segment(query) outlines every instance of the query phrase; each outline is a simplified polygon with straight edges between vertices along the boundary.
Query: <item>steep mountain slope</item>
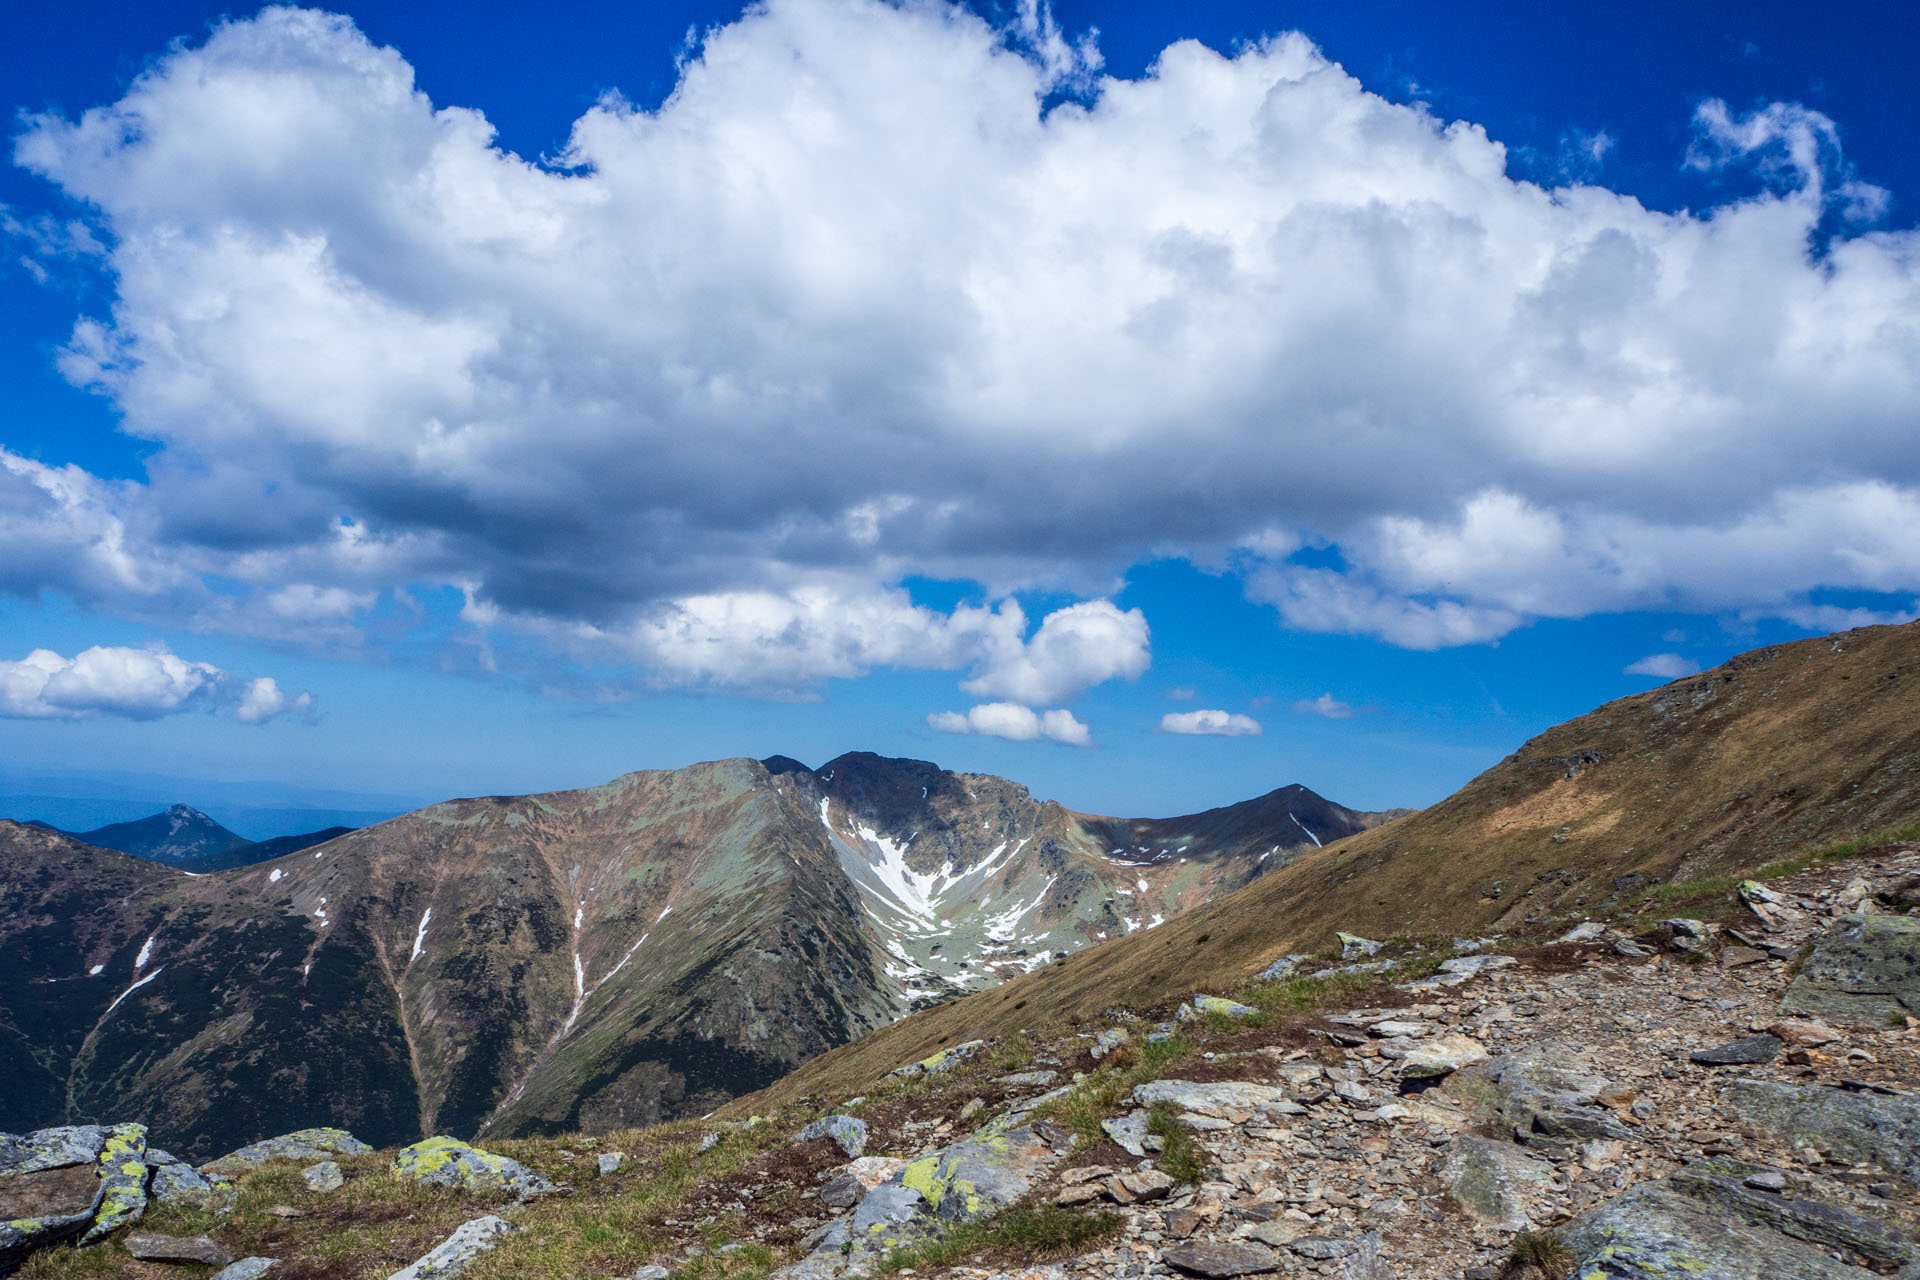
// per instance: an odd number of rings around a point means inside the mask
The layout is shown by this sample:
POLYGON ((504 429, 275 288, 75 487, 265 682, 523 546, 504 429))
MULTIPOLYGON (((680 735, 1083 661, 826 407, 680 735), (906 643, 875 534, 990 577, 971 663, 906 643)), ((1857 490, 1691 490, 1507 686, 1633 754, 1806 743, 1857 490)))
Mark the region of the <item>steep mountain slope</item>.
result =
POLYGON ((174 864, 224 853, 252 843, 191 806, 176 803, 161 813, 137 820, 111 824, 86 832, 61 832, 88 844, 159 862, 174 864))
POLYGON ((702 1111, 774 1080, 799 1063, 946 994, 985 986, 1106 937, 1138 930, 1370 820, 1295 788, 1190 819, 1130 821, 1078 816, 1002 779, 856 753, 812 771, 789 760, 735 760, 623 777, 601 787, 538 796, 451 801, 258 864, 198 876, 138 862, 14 824, 0 824, 0 1028, 35 1055, 1 1068, 0 1129, 132 1112, 149 1118, 158 1139, 184 1154, 203 1154, 249 1135, 319 1123, 347 1123, 370 1141, 399 1141, 428 1132, 505 1135, 602 1129, 702 1111))
POLYGON ((1237 892, 1181 916, 1149 934, 1118 939, 1006 985, 907 1019, 821 1058, 779 1085, 771 1101, 868 1079, 948 1043, 1046 1022, 1091 1018, 1110 1003, 1146 1008, 1202 990, 1233 987, 1282 954, 1326 948, 1340 929, 1372 935, 1474 933, 1618 901, 1659 882, 1752 869, 1815 845, 1920 818, 1920 623, 1860 630, 1745 653, 1709 672, 1620 700, 1542 733, 1440 804, 1294 860, 1237 892))

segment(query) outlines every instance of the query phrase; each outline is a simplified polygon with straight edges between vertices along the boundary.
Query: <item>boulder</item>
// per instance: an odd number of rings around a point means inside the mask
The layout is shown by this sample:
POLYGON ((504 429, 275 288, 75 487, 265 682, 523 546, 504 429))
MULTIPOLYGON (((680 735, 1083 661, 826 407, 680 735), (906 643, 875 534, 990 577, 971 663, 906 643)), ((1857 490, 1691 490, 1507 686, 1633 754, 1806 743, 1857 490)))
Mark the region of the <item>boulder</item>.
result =
POLYGON ((139 1260, 172 1263, 194 1263, 223 1267, 233 1262, 232 1255, 218 1243, 205 1236, 179 1237, 164 1234, 135 1232, 124 1240, 124 1248, 129 1255, 139 1260))
POLYGON ((600 1153, 596 1158, 596 1171, 600 1177, 607 1177, 617 1172, 625 1161, 624 1153, 615 1151, 600 1153))
POLYGON ((1455 1071, 1442 1087, 1446 1094, 1462 1102, 1484 1120, 1502 1122, 1527 1141, 1574 1144, 1597 1138, 1630 1139, 1630 1131, 1597 1101, 1612 1083, 1599 1074, 1586 1050, 1563 1042, 1545 1040, 1455 1071))
POLYGON ((1157 1170, 1150 1169, 1131 1173, 1123 1173, 1108 1179, 1105 1185, 1106 1194, 1119 1204, 1126 1205, 1164 1199, 1169 1195, 1174 1185, 1174 1180, 1168 1175, 1157 1170))
MULTIPOLYGON (((1570 1273, 1584 1280, 1670 1280, 1677 1275, 1692 1280, 1862 1280, 1867 1273, 1834 1260, 1818 1247, 1752 1218, 1717 1194, 1706 1194, 1663 1180, 1638 1184, 1560 1227, 1557 1233, 1579 1260, 1570 1273)), ((1752 1198, 1780 1202, 1780 1197, 1749 1193, 1752 1198)))
POLYGON ((1781 1039, 1785 1044, 1803 1047, 1816 1047, 1830 1043, 1841 1038, 1841 1033, 1835 1029, 1818 1022, 1795 1020, 1785 1020, 1768 1026, 1768 1033, 1781 1039))
POLYGON ((1378 953, 1383 947, 1384 943, 1344 932, 1338 932, 1336 936, 1341 945, 1341 958, 1348 959, 1359 957, 1370 957, 1378 953))
POLYGON ((858 1118, 844 1115, 831 1115, 806 1125, 795 1137, 796 1143, 831 1138, 849 1158, 859 1158, 863 1153, 869 1134, 868 1124, 858 1118))
POLYGON ((303 1181, 309 1189, 319 1194, 337 1190, 344 1185, 344 1175, 337 1162, 327 1161, 310 1166, 302 1172, 303 1181))
POLYGON ((1846 1025, 1879 1027, 1905 1015, 1920 1015, 1920 918, 1872 914, 1850 914, 1840 917, 1816 943, 1799 972, 1782 997, 1782 1007, 1789 1013, 1812 1015, 1846 1025))
POLYGON ((149 1199, 162 1203, 180 1203, 203 1207, 214 1207, 224 1202, 232 1189, 232 1181, 223 1175, 201 1171, 158 1148, 149 1147, 144 1158, 150 1174, 147 1186, 149 1199))
POLYGON ((888 1180, 907 1164, 905 1160, 888 1157, 861 1157, 850 1162, 825 1182, 817 1193, 821 1202, 835 1208, 851 1208, 863 1196, 888 1180))
POLYGON ((926 1074, 936 1074, 952 1070, 957 1066, 976 1057, 988 1045, 984 1039, 977 1039, 946 1048, 916 1062, 910 1063, 889 1072, 889 1076, 910 1079, 926 1074))
POLYGON ((1450 1034, 1420 1041, 1412 1045, 1400 1057, 1400 1075, 1407 1079, 1429 1079, 1450 1074, 1462 1068, 1489 1059, 1488 1050, 1478 1041, 1464 1035, 1450 1034))
POLYGON ((1059 1072, 1043 1069, 1014 1073, 994 1078, 994 1083, 1011 1088, 1045 1087, 1054 1084, 1059 1078, 1059 1072))
POLYGON ((1513 1233, 1530 1227, 1528 1201, 1553 1183, 1553 1166, 1526 1154, 1520 1147, 1508 1142, 1463 1136, 1456 1138, 1437 1172, 1442 1184, 1466 1213, 1483 1224, 1513 1233))
POLYGON ((1607 927, 1602 921, 1587 921, 1576 925, 1555 940, 1559 943, 1578 943, 1596 940, 1605 934, 1607 927))
POLYGON ((1493 969, 1517 966, 1518 961, 1510 955, 1478 954, 1454 957, 1440 963, 1439 971, 1446 974, 1471 976, 1493 969))
POLYGON ((23 1135, 0 1134, 0 1274, 10 1273, 34 1250, 76 1238, 89 1228, 103 1192, 97 1166, 109 1130, 101 1126, 60 1126, 23 1135))
POLYGON ((509 1158, 491 1153, 451 1137, 434 1136, 400 1150, 391 1167, 396 1176, 411 1178, 427 1184, 467 1190, 510 1193, 522 1197, 557 1193, 562 1189, 542 1175, 509 1158))
POLYGON ((1196 1241, 1179 1244, 1161 1252, 1160 1259, 1176 1270, 1208 1280, 1230 1280, 1234 1277, 1275 1271, 1281 1266, 1279 1255, 1264 1245, 1246 1241, 1196 1241))
POLYGON ((460 1274, 480 1254, 492 1248, 500 1236, 518 1230, 515 1225, 495 1215, 486 1215, 462 1224, 442 1243, 407 1267, 393 1274, 389 1280, 438 1280, 460 1274))
POLYGON ((1099 1061, 1115 1050, 1128 1043, 1131 1037, 1128 1031, 1121 1027, 1113 1027, 1100 1034, 1089 1051, 1094 1060, 1099 1061))
POLYGON ((343 1129, 320 1127, 304 1129, 249 1144, 203 1165, 202 1169, 228 1174, 273 1159, 286 1159, 300 1161, 320 1160, 330 1156, 365 1154, 373 1149, 343 1129))
POLYGON ((1283 956, 1275 960, 1257 975, 1258 981, 1278 981, 1294 976, 1301 966, 1312 959, 1311 955, 1297 953, 1283 956))
POLYGON ((1911 1184, 1920 1185, 1920 1098, 1851 1091, 1822 1085, 1798 1085, 1754 1079, 1737 1079, 1729 1082, 1721 1097, 1744 1125, 1777 1135, 1790 1145, 1811 1145, 1851 1161, 1875 1163, 1911 1184))
POLYGON ((1143 1111, 1133 1111, 1122 1116, 1101 1120, 1101 1128, 1113 1141, 1129 1154, 1139 1158, 1163 1149, 1163 1140, 1148 1131, 1148 1115, 1143 1111))

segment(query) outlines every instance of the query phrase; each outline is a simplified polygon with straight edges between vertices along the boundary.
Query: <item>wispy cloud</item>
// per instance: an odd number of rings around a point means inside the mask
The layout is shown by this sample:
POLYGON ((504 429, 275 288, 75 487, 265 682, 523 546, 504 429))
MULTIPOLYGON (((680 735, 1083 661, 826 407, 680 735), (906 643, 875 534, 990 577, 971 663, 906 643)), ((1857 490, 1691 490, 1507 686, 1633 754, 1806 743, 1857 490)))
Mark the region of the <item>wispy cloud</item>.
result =
POLYGON ((1699 663, 1676 653, 1669 652, 1649 655, 1630 664, 1623 669, 1625 674, 1649 676, 1664 679, 1677 679, 1698 673, 1701 669, 1699 663))
POLYGON ((1350 718, 1360 713, 1365 708, 1357 708, 1336 698, 1330 693, 1324 693, 1313 699, 1296 701, 1291 704, 1291 710, 1296 713, 1317 715, 1332 719, 1343 719, 1350 718))

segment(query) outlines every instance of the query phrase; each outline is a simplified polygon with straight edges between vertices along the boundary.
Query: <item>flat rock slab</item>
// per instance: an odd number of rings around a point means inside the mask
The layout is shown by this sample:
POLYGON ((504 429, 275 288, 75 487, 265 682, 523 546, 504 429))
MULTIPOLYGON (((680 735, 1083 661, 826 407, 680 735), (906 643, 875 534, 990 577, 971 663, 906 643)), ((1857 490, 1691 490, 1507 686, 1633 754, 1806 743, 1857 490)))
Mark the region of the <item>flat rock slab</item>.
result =
POLYGON ((1489 1051, 1478 1041, 1462 1034, 1449 1034, 1415 1042, 1400 1057, 1400 1075, 1410 1079, 1430 1079, 1450 1074, 1462 1068, 1489 1059, 1489 1051))
POLYGON ((1266 1246, 1249 1242, 1186 1242, 1163 1250, 1160 1259, 1181 1272, 1211 1280, 1229 1280, 1233 1277, 1276 1271, 1281 1264, 1279 1255, 1266 1246))
POLYGON ((172 1263, 196 1263, 223 1267, 234 1261, 232 1255, 218 1243, 205 1236, 179 1237, 155 1233, 135 1232, 126 1237, 123 1246, 128 1254, 139 1260, 172 1263))
POLYGON ((309 1189, 317 1193, 324 1193, 337 1190, 344 1185, 344 1174, 337 1162, 326 1161, 311 1166, 303 1171, 302 1176, 304 1182, 309 1189))
POLYGON ((1782 997, 1782 1007, 1789 1013, 1808 1014, 1855 1026, 1884 1026, 1894 1016, 1920 1015, 1920 919, 1878 914, 1850 914, 1842 917, 1821 937, 1782 997))
POLYGON ((1464 1136, 1457 1138, 1438 1172, 1441 1181, 1455 1200, 1472 1218, 1505 1231, 1522 1231, 1532 1224, 1527 1206, 1531 1195, 1547 1190, 1553 1179, 1553 1166, 1532 1157, 1514 1143, 1464 1136))
POLYGON ((435 1136, 400 1150, 393 1163, 393 1173, 429 1184, 475 1191, 508 1192, 522 1197, 557 1193, 561 1188, 542 1175, 512 1159, 488 1152, 451 1137, 435 1136))
POLYGON ((85 1125, 81 1126, 58 1126, 20 1135, 0 1133, 0 1175, 30 1173, 73 1165, 90 1165, 96 1161, 103 1147, 108 1131, 106 1126, 85 1125))
POLYGON ((1809 1144, 1853 1161, 1877 1164, 1911 1184, 1920 1185, 1920 1099, 1856 1092, 1820 1085, 1798 1085, 1740 1078, 1729 1082, 1722 1096, 1743 1124, 1780 1135, 1790 1144, 1809 1144))
POLYGON ((329 1156, 364 1154, 374 1149, 342 1129, 319 1127, 299 1130, 244 1146, 207 1164, 202 1168, 231 1173, 235 1166, 252 1166, 274 1158, 303 1161, 320 1160, 329 1156))
POLYGON ((1101 1121, 1102 1130, 1118 1145, 1129 1154, 1138 1157, 1145 1157, 1152 1151, 1159 1151, 1163 1145, 1162 1139, 1148 1132, 1148 1115, 1141 1111, 1134 1111, 1121 1116, 1101 1121))
POLYGON ((1760 1064, 1774 1061, 1782 1051, 1785 1043, 1779 1038, 1768 1033, 1743 1038, 1714 1047, 1693 1052, 1689 1059, 1696 1064, 1714 1066, 1760 1064))
POLYGON ((0 1175, 0 1221, 10 1221, 81 1216, 90 1219, 101 1190, 100 1181, 91 1160, 86 1163, 0 1175))
POLYGON ((497 1215, 486 1215, 462 1224, 446 1240, 412 1264, 391 1276, 389 1280, 439 1280, 459 1274, 469 1266, 475 1257, 492 1248, 500 1236, 520 1229, 497 1215))
POLYGON ((1721 1206, 1684 1195, 1663 1181, 1638 1184, 1559 1228, 1560 1237, 1580 1260, 1570 1273, 1585 1280, 1725 1280, 1862 1280, 1869 1272, 1834 1261, 1819 1249, 1725 1211, 1721 1206))
POLYGON ((1300 1115, 1304 1109, 1291 1099, 1284 1088, 1244 1082, 1203 1083, 1178 1080, 1158 1080, 1135 1086, 1133 1100, 1137 1106, 1149 1107, 1160 1102, 1166 1102, 1186 1112, 1238 1122, 1253 1115, 1300 1115))

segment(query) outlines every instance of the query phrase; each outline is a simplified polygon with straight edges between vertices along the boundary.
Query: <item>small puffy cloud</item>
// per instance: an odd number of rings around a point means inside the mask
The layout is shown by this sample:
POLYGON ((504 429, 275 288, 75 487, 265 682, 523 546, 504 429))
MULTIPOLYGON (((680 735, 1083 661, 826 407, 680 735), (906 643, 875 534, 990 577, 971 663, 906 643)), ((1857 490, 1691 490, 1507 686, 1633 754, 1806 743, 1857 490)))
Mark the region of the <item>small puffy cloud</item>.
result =
POLYGON ((1296 701, 1290 705, 1294 713, 1318 715, 1331 719, 1343 719, 1350 718, 1358 714, 1359 709, 1336 698, 1330 693, 1324 693, 1313 699, 1296 701))
POLYGON ((1191 687, 1182 686, 1173 688, 1167 691, 1166 696, 1169 700, 1184 701, 1193 701, 1197 696, 1197 690, 1191 687))
POLYGON ((85 719, 107 714, 135 720, 147 720, 198 708, 228 708, 244 723, 261 723, 287 713, 310 717, 314 701, 309 693, 285 694, 270 677, 243 682, 209 663, 187 661, 158 646, 144 649, 116 646, 94 646, 68 659, 50 650, 36 649, 20 661, 0 661, 0 716, 31 719, 85 719))
POLYGON ((939 732, 996 736, 1015 741, 1031 741, 1043 738, 1070 745, 1091 746, 1092 742, 1089 728, 1065 709, 1053 709, 1040 712, 1016 703, 996 702, 977 705, 965 713, 949 711, 931 714, 926 718, 928 726, 939 732))
POLYGON ((1261 725, 1249 716, 1217 709, 1201 709, 1183 713, 1168 713, 1161 718, 1160 729, 1165 732, 1187 735, 1206 735, 1236 737, 1260 735, 1263 731, 1261 725))
POLYGON ((1023 643, 1002 646, 988 657, 984 670, 961 686, 968 693, 1036 704, 1061 701, 1107 680, 1117 678, 1135 679, 1150 663, 1149 629, 1140 609, 1121 610, 1107 599, 1075 604, 1048 615, 1034 635, 1023 643))
POLYGON ((1645 657, 1630 664, 1623 669, 1625 674, 1648 676, 1671 680, 1696 674, 1701 668, 1697 662, 1676 653, 1659 653, 1645 657))

